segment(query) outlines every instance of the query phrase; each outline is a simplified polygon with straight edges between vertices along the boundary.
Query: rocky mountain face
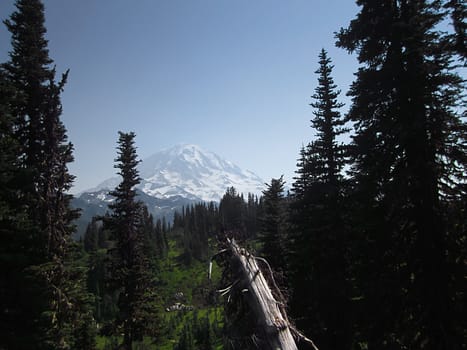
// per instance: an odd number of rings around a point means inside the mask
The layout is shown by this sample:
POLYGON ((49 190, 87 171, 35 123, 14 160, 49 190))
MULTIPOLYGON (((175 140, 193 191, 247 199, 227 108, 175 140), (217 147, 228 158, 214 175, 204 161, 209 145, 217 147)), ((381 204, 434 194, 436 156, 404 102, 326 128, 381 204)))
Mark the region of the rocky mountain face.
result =
MULTIPOLYGON (((219 202, 228 187, 235 187, 238 193, 253 193, 259 195, 264 188, 264 181, 251 171, 241 169, 236 165, 211 152, 206 151, 195 145, 180 145, 161 151, 143 160, 138 167, 142 181, 137 187, 139 197, 146 205, 155 218, 165 217, 170 223, 173 216, 174 211, 192 203, 207 201, 219 202)), ((116 187, 120 181, 120 177, 114 177, 103 182, 96 187, 86 191, 74 199, 73 205, 82 209, 82 214, 78 222, 78 234, 82 235, 87 224, 94 215, 102 215, 107 211, 108 205, 113 199, 108 192, 116 187)))

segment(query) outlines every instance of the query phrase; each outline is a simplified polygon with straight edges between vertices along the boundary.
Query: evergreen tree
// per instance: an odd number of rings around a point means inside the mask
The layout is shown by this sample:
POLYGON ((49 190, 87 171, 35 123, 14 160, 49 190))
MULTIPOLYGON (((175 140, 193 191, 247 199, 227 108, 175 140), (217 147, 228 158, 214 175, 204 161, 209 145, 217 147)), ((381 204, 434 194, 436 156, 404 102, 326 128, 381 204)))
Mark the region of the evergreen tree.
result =
POLYGON ((337 144, 336 137, 349 131, 349 129, 344 127, 346 122, 341 116, 339 110, 344 105, 336 100, 340 93, 333 81, 331 60, 327 55, 327 53, 323 48, 319 55, 319 69, 314 73, 318 74, 318 84, 312 97, 315 101, 310 104, 314 109, 313 113, 315 117, 311 121, 313 130, 316 130, 316 139, 308 151, 310 156, 316 155, 316 160, 313 164, 312 170, 315 175, 314 179, 323 183, 329 184, 334 192, 334 197, 338 194, 339 188, 339 182, 342 182, 342 169, 345 163, 345 157, 346 146, 337 144))
POLYGON ((22 349, 28 347, 28 341, 24 339, 17 339, 19 335, 30 333, 33 327, 32 323, 23 320, 27 313, 27 299, 21 300, 22 293, 28 284, 23 271, 28 265, 30 257, 29 252, 31 248, 27 245, 31 224, 27 214, 28 210, 27 203, 23 202, 21 191, 22 182, 27 178, 27 173, 22 166, 19 158, 20 146, 14 134, 14 116, 11 108, 15 94, 15 90, 0 67, 0 241, 0 289, 0 297, 3 305, 0 320, 0 328, 2 332, 0 339, 0 348, 15 348, 22 349))
POLYGON ((299 198, 303 200, 308 192, 310 186, 311 178, 310 174, 311 170, 310 167, 309 154, 308 150, 310 147, 310 143, 306 146, 302 146, 299 153, 300 157, 297 161, 295 173, 297 174, 293 179, 292 190, 295 200, 299 198))
POLYGON ((135 134, 119 132, 117 163, 114 167, 119 169, 122 180, 115 190, 110 193, 116 200, 108 207, 112 210, 112 214, 106 221, 106 225, 112 232, 116 241, 116 248, 112 251, 111 278, 115 287, 119 288, 118 307, 119 311, 115 326, 120 327, 123 334, 122 348, 131 350, 133 342, 139 340, 146 334, 153 335, 157 334, 157 316, 153 311, 154 292, 151 286, 151 279, 146 248, 144 246, 145 238, 141 229, 142 203, 136 200, 136 192, 134 187, 140 182, 137 167, 138 161, 134 142, 135 134))
POLYGON ((290 262, 289 268, 292 279, 293 291, 291 305, 293 313, 299 319, 298 326, 313 336, 314 340, 324 349, 348 348, 351 343, 351 335, 349 315, 349 292, 347 266, 347 232, 344 220, 345 183, 342 174, 342 169, 345 164, 346 146, 338 144, 336 137, 348 131, 344 126, 345 121, 341 116, 339 110, 343 105, 337 101, 339 93, 333 81, 331 61, 323 48, 319 56, 318 83, 314 94, 312 127, 317 131, 315 140, 302 149, 297 171, 298 175, 294 184, 294 199, 291 206, 292 234, 290 262))
MULTIPOLYGON (((27 85, 28 80, 40 86, 45 79, 34 79, 33 69, 26 70, 25 60, 30 60, 29 66, 38 65, 35 70, 43 73, 50 61, 46 51, 41 63, 32 52, 32 47, 44 48, 47 44, 37 45, 34 39, 38 31, 39 38, 45 30, 43 26, 43 11, 41 7, 26 11, 27 4, 17 3, 17 10, 5 24, 12 34, 13 51, 10 53, 11 61, 2 66, 2 113, 1 117, 2 131, 2 171, 3 190, 1 195, 5 213, 2 217, 2 254, 5 270, 5 285, 2 286, 5 305, 2 309, 2 322, 4 333, 0 340, 5 348, 27 349, 40 342, 41 333, 37 326, 42 311, 46 309, 46 303, 40 300, 39 286, 33 285, 30 278, 25 276, 25 269, 32 265, 44 262, 44 254, 37 250, 42 244, 37 223, 33 220, 31 208, 36 209, 37 200, 33 202, 30 194, 34 188, 32 177, 32 167, 25 164, 26 111, 27 85), (20 227, 15 224, 16 215, 21 221, 20 227), (13 179, 16 175, 20 175, 17 182, 13 179), (18 196, 18 202, 13 198, 18 196), (25 55, 20 55, 21 50, 25 55)), ((42 102, 43 96, 38 93, 37 101, 42 102)))
POLYGON ((235 231, 242 237, 246 237, 245 218, 245 203, 241 196, 239 195, 234 187, 229 187, 220 202, 219 207, 219 212, 221 223, 222 228, 226 231, 235 231))
POLYGON ((459 287, 462 274, 453 256, 457 256, 464 233, 448 231, 446 209, 455 198, 465 198, 466 151, 465 124, 457 114, 462 89, 461 80, 453 70, 453 52, 445 49, 446 37, 436 26, 447 17, 440 1, 409 0, 405 1, 362 1, 360 12, 347 29, 342 29, 338 35, 338 45, 350 51, 356 51, 361 65, 349 93, 354 99, 348 116, 355 124, 352 152, 352 174, 357 187, 353 196, 356 240, 354 267, 361 294, 364 317, 360 326, 361 341, 368 343, 368 349, 401 348, 459 349, 465 347, 465 333, 459 323, 465 313, 464 293, 459 287))
POLYGON ((255 195, 251 193, 248 193, 247 203, 246 204, 245 225, 248 237, 253 239, 257 237, 258 232, 259 228, 259 218, 262 214, 262 203, 260 203, 260 199, 255 195))
POLYGON ((286 234, 286 217, 287 211, 284 193, 284 188, 285 182, 282 175, 279 179, 272 179, 270 184, 267 184, 267 189, 263 191, 263 210, 262 215, 259 220, 260 224, 259 241, 262 242, 262 253, 271 266, 275 271, 280 273, 285 270, 286 234))
POLYGON ((9 101, 8 107, 13 125, 10 136, 15 139, 16 161, 10 163, 20 170, 15 193, 22 205, 18 206, 16 200, 9 201, 15 208, 15 215, 22 217, 21 228, 8 227, 8 233, 13 239, 6 243, 5 251, 17 262, 10 272, 17 274, 18 299, 16 305, 4 308, 22 325, 15 328, 15 322, 9 323, 7 332, 12 338, 3 338, 6 343, 13 341, 13 348, 64 349, 77 343, 72 329, 78 326, 80 318, 79 311, 87 315, 85 299, 70 297, 73 291, 84 290, 83 280, 76 273, 68 273, 66 266, 72 248, 71 235, 75 229, 72 223, 78 213, 70 207, 71 195, 67 194, 71 187, 73 176, 69 174, 67 164, 73 160, 71 143, 67 140, 66 131, 60 119, 62 111, 60 97, 67 76, 66 72, 59 82, 55 82, 55 71, 51 66, 52 61, 48 56, 47 42, 45 38, 44 6, 39 0, 18 0, 15 5, 17 9, 5 23, 12 36, 12 48, 9 61, 3 65, 2 76, 15 91, 14 98, 9 101))
POLYGON ((44 138, 44 130, 42 126, 44 115, 44 103, 48 82, 54 78, 54 73, 50 66, 52 62, 48 55, 47 41, 45 37, 46 29, 44 25, 44 7, 40 0, 17 0, 16 5, 17 9, 5 23, 12 36, 12 50, 10 54, 10 61, 5 64, 5 68, 10 80, 17 91, 18 97, 13 105, 13 112, 17 129, 17 134, 23 153, 22 158, 26 166, 34 171, 30 191, 34 191, 38 185, 40 169, 38 169, 44 156, 43 142, 44 138))

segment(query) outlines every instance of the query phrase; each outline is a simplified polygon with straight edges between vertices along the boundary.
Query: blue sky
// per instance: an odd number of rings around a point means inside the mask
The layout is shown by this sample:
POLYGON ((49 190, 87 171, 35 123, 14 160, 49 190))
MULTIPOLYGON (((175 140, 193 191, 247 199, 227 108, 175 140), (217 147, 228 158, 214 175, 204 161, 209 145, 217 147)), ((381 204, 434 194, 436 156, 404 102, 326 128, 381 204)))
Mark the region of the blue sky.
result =
MULTIPOLYGON (((181 143, 194 143, 256 173, 266 181, 284 174, 290 186, 301 145, 310 141, 314 135, 310 125, 313 110, 309 105, 317 80, 316 73, 319 50, 324 47, 334 61, 334 80, 342 90, 341 99, 348 107, 349 101, 345 94, 357 68, 356 58, 334 47, 334 32, 347 25, 359 10, 352 0, 234 0, 83 0, 77 1, 45 0, 47 36, 51 56, 60 72, 70 69, 69 80, 62 95, 63 121, 68 130, 68 135, 75 147, 75 161, 69 168, 76 177, 74 193, 92 187, 116 173, 113 167, 118 130, 135 132, 139 156, 143 159, 159 150, 181 143)), ((3 25, 0 30, 0 61, 7 61, 10 37, 3 25)), ((1 0, 0 13, 2 20, 8 17, 14 9, 14 0, 1 0)))

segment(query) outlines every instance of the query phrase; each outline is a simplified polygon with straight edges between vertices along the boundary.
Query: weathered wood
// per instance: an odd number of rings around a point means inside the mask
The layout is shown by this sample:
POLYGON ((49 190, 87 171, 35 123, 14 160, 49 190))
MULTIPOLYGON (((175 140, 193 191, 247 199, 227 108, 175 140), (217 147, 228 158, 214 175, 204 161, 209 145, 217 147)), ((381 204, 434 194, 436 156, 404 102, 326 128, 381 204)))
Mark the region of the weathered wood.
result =
POLYGON ((270 349, 277 350, 296 350, 297 346, 293 337, 291 326, 286 315, 281 311, 280 302, 275 299, 266 279, 258 266, 256 259, 245 250, 239 247, 233 239, 228 241, 228 249, 232 254, 231 258, 240 269, 242 279, 241 284, 244 289, 244 295, 248 304, 253 309, 259 325, 266 336, 265 339, 270 349))

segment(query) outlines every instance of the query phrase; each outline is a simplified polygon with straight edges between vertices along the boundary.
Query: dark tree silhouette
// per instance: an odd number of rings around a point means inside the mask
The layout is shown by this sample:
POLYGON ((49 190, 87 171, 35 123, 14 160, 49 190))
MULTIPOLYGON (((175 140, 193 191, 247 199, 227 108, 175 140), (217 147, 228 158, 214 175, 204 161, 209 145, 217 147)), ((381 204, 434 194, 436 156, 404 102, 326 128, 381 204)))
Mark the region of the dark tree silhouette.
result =
POLYGON ((284 190, 285 182, 282 175, 279 179, 272 179, 270 184, 267 184, 267 188, 263 192, 263 209, 261 217, 259 218, 260 228, 258 238, 262 245, 261 252, 276 272, 283 272, 286 268, 286 244, 287 226, 286 224, 287 216, 286 200, 284 190))
POLYGON ((134 187, 140 182, 137 167, 139 162, 134 143, 135 134, 119 132, 118 151, 115 168, 119 169, 119 174, 123 180, 110 194, 116 199, 109 207, 112 211, 111 216, 105 220, 106 227, 111 230, 116 242, 116 248, 111 251, 112 259, 110 269, 111 281, 114 286, 119 289, 118 304, 119 311, 115 325, 120 328, 123 334, 122 348, 131 350, 134 341, 142 340, 144 334, 157 335, 157 316, 154 311, 152 303, 155 297, 154 290, 151 286, 151 278, 144 231, 142 227, 142 203, 136 200, 136 192, 134 187))
POLYGON ((16 10, 5 23, 12 36, 12 48, 9 61, 4 64, 2 70, 2 81, 7 81, 14 94, 4 107, 8 105, 8 120, 13 124, 9 126, 8 137, 13 142, 16 159, 9 164, 18 170, 14 185, 16 199, 6 198, 14 212, 19 225, 6 227, 7 235, 13 238, 4 243, 10 265, 8 275, 14 276, 10 286, 14 292, 6 300, 9 321, 6 325, 6 336, 0 340, 8 344, 6 348, 65 348, 69 346, 79 346, 75 329, 92 325, 84 284, 83 276, 72 263, 75 249, 71 236, 74 230, 72 222, 77 216, 77 212, 70 207, 71 196, 68 192, 72 186, 73 176, 69 174, 67 165, 73 160, 73 147, 68 141, 65 128, 60 119, 62 111, 60 96, 67 78, 66 72, 57 83, 55 79, 56 74, 48 54, 43 4, 37 0, 17 0, 16 10))
POLYGON ((331 61, 324 49, 319 53, 318 85, 312 98, 313 115, 312 126, 316 131, 316 137, 306 148, 302 148, 297 171, 298 175, 294 184, 294 197, 291 208, 292 232, 291 236, 289 265, 293 289, 291 305, 294 316, 298 318, 297 324, 308 334, 312 334, 318 345, 323 349, 349 348, 351 341, 351 333, 349 315, 349 308, 350 291, 347 272, 348 240, 344 212, 344 194, 346 185, 342 175, 347 146, 338 143, 336 137, 348 131, 344 126, 345 120, 341 116, 339 110, 343 105, 337 101, 339 92, 333 81, 331 61))
POLYGON ((459 322, 466 310, 458 284, 462 278, 456 259, 464 233, 448 231, 446 207, 465 195, 465 169, 465 125, 457 113, 461 99, 461 81, 453 69, 453 52, 446 49, 447 38, 437 25, 447 17, 440 1, 411 0, 407 1, 358 1, 361 8, 356 18, 338 34, 338 45, 352 52, 356 51, 361 66, 350 92, 353 102, 349 115, 355 126, 352 151, 352 172, 356 187, 353 203, 358 254, 354 264, 365 316, 362 320, 360 336, 370 349, 400 348, 461 349, 465 344, 465 334, 459 322))

